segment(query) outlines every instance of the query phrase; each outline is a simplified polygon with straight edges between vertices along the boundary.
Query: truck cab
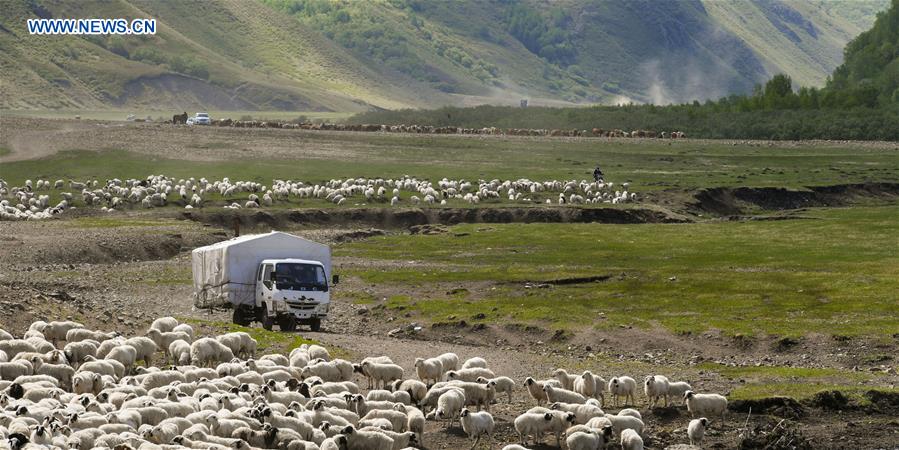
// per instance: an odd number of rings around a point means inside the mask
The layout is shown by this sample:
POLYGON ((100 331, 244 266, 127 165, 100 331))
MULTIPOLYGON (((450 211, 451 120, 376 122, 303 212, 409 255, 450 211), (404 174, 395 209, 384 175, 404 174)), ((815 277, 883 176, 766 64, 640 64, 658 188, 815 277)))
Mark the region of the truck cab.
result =
POLYGON ((294 331, 297 325, 309 325, 312 331, 320 330, 322 320, 327 317, 330 306, 330 285, 339 282, 336 274, 329 284, 324 265, 318 261, 299 259, 265 259, 257 267, 255 279, 255 306, 252 312, 245 308, 236 308, 234 322, 243 325, 255 320, 261 322, 264 329, 271 330, 276 322, 282 331, 294 331))

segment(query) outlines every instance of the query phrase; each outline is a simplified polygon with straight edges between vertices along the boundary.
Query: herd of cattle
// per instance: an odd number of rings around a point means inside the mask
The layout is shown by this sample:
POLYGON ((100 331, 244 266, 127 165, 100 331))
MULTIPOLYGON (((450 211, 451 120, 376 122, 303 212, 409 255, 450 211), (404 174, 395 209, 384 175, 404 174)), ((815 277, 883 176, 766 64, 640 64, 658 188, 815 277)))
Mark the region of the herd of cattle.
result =
MULTIPOLYGON (((482 128, 469 128, 453 126, 394 125, 378 124, 313 123, 309 122, 302 123, 254 120, 234 120, 228 118, 212 120, 211 125, 221 127, 252 128, 276 128, 335 131, 378 132, 420 134, 449 134, 482 135, 535 136, 566 137, 592 137, 655 138, 670 139, 686 138, 686 134, 681 131, 666 131, 658 132, 651 130, 637 130, 627 131, 619 129, 610 129, 594 128, 590 130, 582 129, 543 129, 486 127, 482 128)), ((173 124, 185 123, 186 119, 182 114, 173 117, 173 124)))

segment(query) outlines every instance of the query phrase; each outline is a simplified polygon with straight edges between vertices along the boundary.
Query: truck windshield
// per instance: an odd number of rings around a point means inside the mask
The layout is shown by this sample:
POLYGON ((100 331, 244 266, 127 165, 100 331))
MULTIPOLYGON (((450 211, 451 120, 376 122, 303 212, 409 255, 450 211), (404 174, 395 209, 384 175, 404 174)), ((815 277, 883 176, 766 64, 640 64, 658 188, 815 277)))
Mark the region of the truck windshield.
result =
POLYGON ((308 291, 322 291, 327 289, 327 283, 324 271, 322 267, 317 265, 297 263, 277 263, 275 270, 275 280, 277 289, 308 291))

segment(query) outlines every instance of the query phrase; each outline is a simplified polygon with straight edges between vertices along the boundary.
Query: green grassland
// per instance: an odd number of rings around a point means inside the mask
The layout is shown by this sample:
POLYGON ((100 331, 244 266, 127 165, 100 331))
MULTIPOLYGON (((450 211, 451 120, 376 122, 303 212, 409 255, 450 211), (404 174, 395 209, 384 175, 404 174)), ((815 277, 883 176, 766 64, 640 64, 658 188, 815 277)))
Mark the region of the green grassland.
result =
POLYGON ((811 333, 850 335, 890 335, 899 331, 894 315, 899 305, 899 258, 895 251, 899 238, 895 223, 899 210, 896 206, 809 210, 804 220, 727 223, 619 225, 564 224, 459 225, 450 229, 454 234, 431 236, 387 236, 339 246, 337 255, 377 259, 424 262, 402 269, 374 269, 354 271, 365 283, 426 286, 467 281, 492 281, 494 286, 474 298, 438 295, 433 298, 392 297, 386 306, 411 308, 425 320, 442 322, 452 315, 465 320, 484 313, 482 321, 536 323, 557 328, 611 328, 623 324, 643 327, 662 326, 674 332, 697 333, 716 328, 730 334, 796 336, 811 333), (545 282, 559 278, 610 275, 609 281, 557 286, 547 289, 524 289, 525 282, 545 282))
POLYGON ((10 162, 0 165, 0 176, 13 185, 20 185, 27 179, 76 179, 143 178, 152 173, 181 178, 189 177, 219 179, 223 177, 269 183, 276 178, 316 182, 332 178, 361 177, 397 177, 408 175, 437 181, 444 177, 472 179, 589 179, 595 166, 600 164, 609 180, 617 183, 630 182, 630 191, 643 192, 667 188, 696 188, 716 186, 774 186, 791 187, 899 180, 899 153, 890 148, 832 144, 821 146, 810 145, 735 146, 715 141, 639 142, 599 139, 525 139, 492 137, 410 136, 368 133, 322 133, 291 130, 272 130, 298 148, 336 147, 352 149, 357 156, 348 160, 338 155, 309 158, 259 158, 252 149, 235 148, 225 131, 222 136, 203 135, 184 145, 186 154, 193 148, 218 148, 229 151, 228 159, 215 162, 169 159, 122 150, 86 151, 67 151, 42 159, 10 162))

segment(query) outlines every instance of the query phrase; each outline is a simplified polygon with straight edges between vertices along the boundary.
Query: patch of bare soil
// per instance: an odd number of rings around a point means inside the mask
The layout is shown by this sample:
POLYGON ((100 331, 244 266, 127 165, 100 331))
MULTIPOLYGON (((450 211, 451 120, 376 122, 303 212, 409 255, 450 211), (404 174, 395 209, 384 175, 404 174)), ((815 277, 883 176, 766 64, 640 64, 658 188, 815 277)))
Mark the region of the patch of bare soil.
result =
POLYGON ((799 208, 844 206, 866 202, 896 202, 899 198, 899 183, 864 183, 827 186, 814 186, 801 190, 796 190, 781 188, 752 188, 748 187, 730 188, 711 188, 700 190, 694 194, 695 201, 688 205, 694 211, 725 216, 745 214, 759 209, 768 211, 801 209, 799 208))

